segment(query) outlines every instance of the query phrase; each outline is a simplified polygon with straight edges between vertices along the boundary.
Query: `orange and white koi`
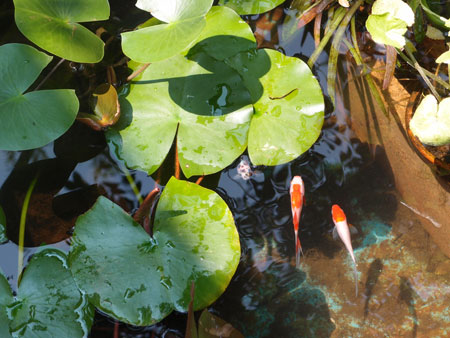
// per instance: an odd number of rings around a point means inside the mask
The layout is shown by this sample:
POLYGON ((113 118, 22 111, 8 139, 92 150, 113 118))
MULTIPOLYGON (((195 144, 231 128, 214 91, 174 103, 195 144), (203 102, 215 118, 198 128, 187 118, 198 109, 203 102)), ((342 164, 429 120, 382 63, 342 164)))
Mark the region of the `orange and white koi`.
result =
POLYGON ((304 201, 304 197, 305 191, 303 181, 300 176, 294 176, 291 182, 290 188, 291 206, 293 221, 295 237, 296 267, 299 267, 300 261, 300 253, 303 253, 300 241, 298 236, 298 232, 301 212, 304 201))
POLYGON ((357 268, 357 264, 354 255, 351 240, 350 232, 357 232, 356 229, 352 226, 349 227, 346 216, 342 209, 336 204, 332 206, 332 218, 335 225, 333 232, 333 238, 337 238, 338 235, 342 241, 347 249, 354 263, 354 270, 355 286, 356 296, 358 293, 357 268))

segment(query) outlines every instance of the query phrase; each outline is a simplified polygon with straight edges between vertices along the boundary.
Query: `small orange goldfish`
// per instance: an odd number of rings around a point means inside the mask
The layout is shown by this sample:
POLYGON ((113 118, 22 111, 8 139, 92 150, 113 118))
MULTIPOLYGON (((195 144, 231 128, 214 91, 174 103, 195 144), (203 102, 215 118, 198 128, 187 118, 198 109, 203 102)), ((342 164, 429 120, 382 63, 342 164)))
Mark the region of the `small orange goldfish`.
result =
POLYGON ((300 261, 300 253, 303 253, 300 241, 298 236, 298 232, 301 212, 304 201, 304 197, 305 191, 303 181, 300 176, 294 176, 291 182, 290 188, 291 206, 295 236, 296 250, 295 248, 296 256, 296 267, 299 267, 300 261))
POLYGON ((333 238, 337 238, 339 236, 347 249, 354 263, 354 267, 355 285, 356 295, 358 294, 357 269, 357 264, 354 255, 351 241, 350 232, 357 232, 356 229, 352 226, 349 227, 346 216, 342 209, 336 204, 332 206, 332 218, 335 225, 333 232, 333 238))

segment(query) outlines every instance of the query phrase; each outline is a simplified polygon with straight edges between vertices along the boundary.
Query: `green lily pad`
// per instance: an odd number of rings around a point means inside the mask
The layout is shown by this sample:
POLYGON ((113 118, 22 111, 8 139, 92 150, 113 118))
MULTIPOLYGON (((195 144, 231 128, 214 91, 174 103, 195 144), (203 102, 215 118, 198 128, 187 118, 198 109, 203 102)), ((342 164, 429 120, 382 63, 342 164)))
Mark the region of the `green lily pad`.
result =
POLYGON ((29 46, 20 44, 7 44, 0 47, 0 149, 7 150, 22 150, 40 147, 54 140, 68 130, 74 121, 78 110, 79 103, 74 90, 63 89, 53 90, 43 90, 24 93, 36 79, 41 72, 53 58, 29 46))
MULTIPOLYGON (((52 249, 47 249, 33 256, 22 277, 19 287, 18 296, 13 298, 8 284, 4 277, 0 276, 0 323, 2 323, 1 307, 7 307, 11 320, 8 320, 10 330, 14 336, 26 337, 86 337, 92 323, 94 311, 91 305, 89 305, 78 289, 67 267, 65 253, 52 249)), ((9 326, 7 325, 0 325, 0 332, 9 326)))
POLYGON ((379 43, 389 45, 398 48, 403 48, 406 42, 404 36, 408 26, 411 26, 414 22, 414 13, 409 5, 401 0, 376 0, 372 7, 372 13, 366 21, 366 27, 371 35, 373 40, 379 43))
POLYGON ((89 297, 91 302, 101 310, 122 321, 135 325, 149 325, 162 319, 173 310, 186 311, 190 300, 190 289, 193 281, 196 287, 194 309, 201 309, 212 303, 223 293, 236 269, 240 258, 240 250, 239 237, 230 211, 224 201, 214 192, 192 183, 172 178, 163 191, 156 211, 152 238, 126 213, 120 207, 103 197, 99 198, 92 209, 78 218, 73 239, 72 249, 69 255, 69 264, 78 285, 89 297))
POLYGON ((130 87, 129 95, 125 98, 121 98, 121 118, 116 126, 120 133, 120 137, 111 138, 111 131, 108 138, 115 140, 117 156, 125 161, 128 167, 141 169, 151 174, 160 166, 170 149, 178 128, 177 141, 180 165, 186 177, 215 173, 232 163, 246 148, 247 132, 253 110, 250 104, 250 97, 238 73, 222 62, 216 60, 204 53, 199 53, 191 60, 179 55, 151 65, 130 87))
POLYGON ((227 6, 231 8, 241 15, 256 14, 264 13, 276 7, 284 2, 286 0, 220 0, 219 3, 221 5, 227 6))
POLYGON ((289 162, 296 158, 310 148, 320 135, 324 117, 324 101, 320 86, 306 63, 296 58, 286 56, 274 50, 265 49, 252 53, 242 53, 227 61, 242 74, 244 83, 251 93, 254 104, 255 114, 251 122, 248 140, 248 150, 252 163, 256 165, 276 165, 289 162), (257 73, 269 66, 270 70, 266 74, 257 73), (262 96, 260 95, 261 87, 263 88, 262 96))
POLYGON ((241 52, 249 50, 256 49, 257 45, 254 35, 249 25, 244 21, 240 17, 237 13, 228 7, 220 6, 213 6, 206 16, 206 25, 197 39, 194 45, 189 52, 189 54, 194 54, 200 51, 204 52, 218 60, 224 60, 241 52))
POLYGON ((445 52, 439 56, 436 60, 437 63, 445 63, 450 64, 450 51, 447 51, 445 52))
POLYGON ((6 235, 6 217, 3 210, 1 206, 0 207, 0 244, 6 242, 8 239, 6 235))
POLYGON ((103 58, 104 52, 104 44, 102 40, 86 28, 78 23, 92 21, 105 20, 109 18, 109 4, 107 0, 65 0, 53 1, 31 0, 14 0, 15 10, 15 20, 18 28, 26 37, 40 47, 62 58, 76 62, 91 63, 99 62, 103 58))
POLYGON ((7 280, 0 270, 0 337, 8 338, 12 337, 9 331, 9 320, 7 314, 7 306, 13 302, 13 298, 12 291, 7 280))
POLYGON ((213 0, 167 0, 163 1, 151 0, 141 0, 136 3, 137 7, 151 12, 153 16, 164 23, 156 24, 153 20, 150 26, 122 34, 122 47, 125 54, 133 60, 142 63, 151 63, 164 60, 182 52, 192 46, 202 31, 206 23, 205 15, 212 6, 213 0))
POLYGON ((436 99, 433 95, 429 94, 422 101, 417 108, 410 122, 410 128, 414 135, 418 137, 422 143, 429 145, 438 146, 448 144, 450 144, 450 98, 445 98, 438 104, 436 99))

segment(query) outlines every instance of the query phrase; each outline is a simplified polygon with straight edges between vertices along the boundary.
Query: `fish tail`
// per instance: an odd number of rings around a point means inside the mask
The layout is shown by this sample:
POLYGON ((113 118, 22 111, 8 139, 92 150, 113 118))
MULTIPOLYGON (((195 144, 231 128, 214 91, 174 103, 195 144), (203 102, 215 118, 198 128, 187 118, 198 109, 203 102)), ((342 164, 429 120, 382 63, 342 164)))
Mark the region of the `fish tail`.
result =
POLYGON ((296 232, 296 267, 299 268, 300 264, 300 254, 303 254, 301 245, 300 241, 298 237, 298 235, 296 232))
POLYGON ((357 266, 355 262, 354 267, 354 271, 355 287, 355 295, 357 298, 358 294, 358 279, 357 266))

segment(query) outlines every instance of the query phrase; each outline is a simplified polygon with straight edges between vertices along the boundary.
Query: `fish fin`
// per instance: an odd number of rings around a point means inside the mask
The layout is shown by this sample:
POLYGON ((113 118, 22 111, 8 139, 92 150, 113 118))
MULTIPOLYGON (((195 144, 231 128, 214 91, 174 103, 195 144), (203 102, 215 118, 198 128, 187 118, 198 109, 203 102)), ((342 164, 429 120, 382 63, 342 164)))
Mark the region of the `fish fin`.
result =
POLYGON ((354 267, 354 271, 355 287, 355 297, 359 296, 358 295, 358 277, 357 266, 355 262, 354 267))
POLYGON ((334 240, 337 240, 339 237, 337 230, 337 229, 336 225, 333 229, 332 234, 334 240))
POLYGON ((299 239, 297 235, 296 238, 296 268, 299 268, 300 264, 300 255, 303 254, 301 244, 299 239))
POLYGON ((348 224, 350 233, 352 234, 356 234, 358 233, 358 229, 354 226, 352 224, 348 224))

